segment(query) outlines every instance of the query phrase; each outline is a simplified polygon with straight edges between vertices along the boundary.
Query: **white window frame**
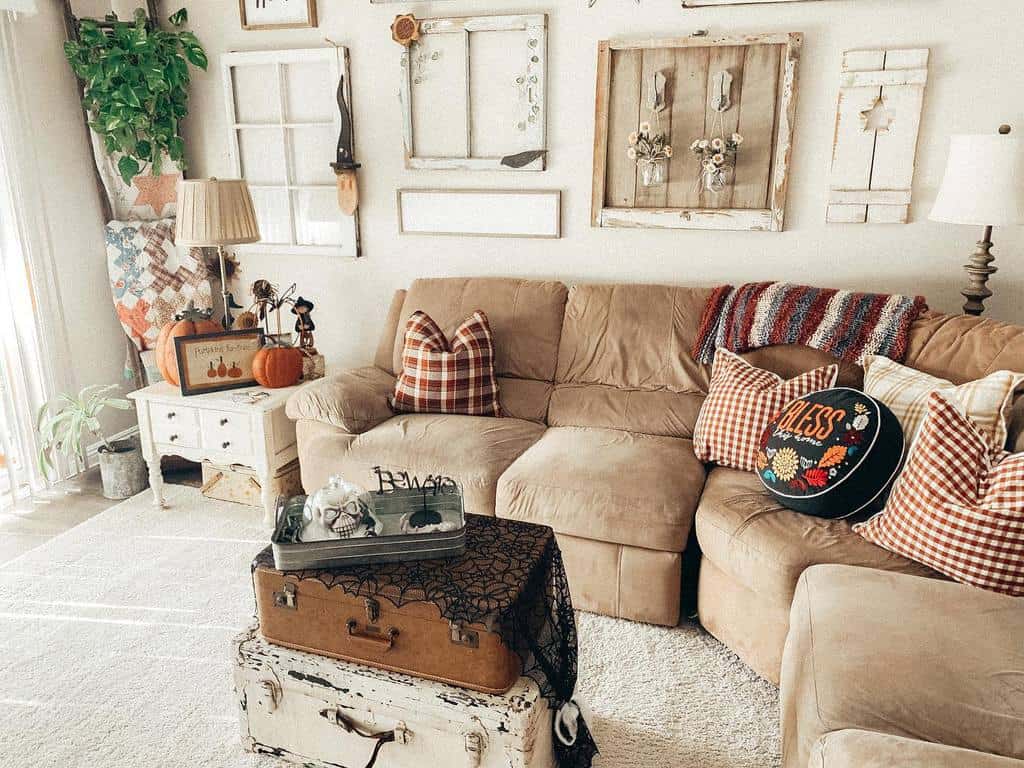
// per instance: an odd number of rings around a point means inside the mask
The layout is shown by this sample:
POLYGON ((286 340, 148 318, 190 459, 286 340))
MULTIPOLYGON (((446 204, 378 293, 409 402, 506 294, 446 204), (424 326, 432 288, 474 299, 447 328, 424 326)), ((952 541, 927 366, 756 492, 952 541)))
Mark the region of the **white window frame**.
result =
POLYGON ((335 194, 336 184, 297 184, 294 180, 292 137, 295 129, 331 126, 336 136, 340 129, 340 115, 335 107, 331 121, 287 121, 288 95, 284 67, 290 63, 325 62, 331 65, 332 90, 320 97, 332 105, 336 103, 336 86, 339 76, 344 75, 345 100, 352 115, 351 85, 348 48, 341 46, 307 49, 229 52, 221 56, 222 77, 227 119, 229 155, 233 170, 238 178, 243 178, 239 140, 239 131, 270 130, 280 132, 284 156, 285 184, 248 184, 253 191, 271 191, 286 192, 288 200, 288 223, 291 243, 258 243, 236 247, 239 252, 302 256, 328 256, 356 258, 361 255, 358 209, 350 218, 339 209, 337 213, 343 228, 351 226, 351 245, 310 245, 297 243, 295 212, 295 194, 304 191, 328 191, 335 194), (240 122, 237 117, 233 70, 244 66, 263 66, 273 64, 277 73, 278 117, 277 122, 255 123, 240 122))
POLYGON ((462 82, 453 82, 450 87, 465 89, 466 113, 461 116, 466 126, 466 146, 462 157, 436 157, 417 154, 413 113, 414 88, 413 79, 413 46, 405 47, 402 52, 400 96, 402 106, 406 169, 416 170, 517 171, 545 171, 547 146, 546 137, 547 109, 546 77, 547 65, 547 14, 529 14, 525 15, 513 15, 423 19, 420 23, 421 39, 434 35, 462 35, 466 61, 462 82), (481 157, 472 154, 473 135, 470 72, 470 34, 507 31, 523 32, 523 40, 533 39, 537 41, 535 52, 539 60, 532 70, 538 79, 536 87, 539 111, 536 120, 526 128, 527 146, 512 153, 541 152, 540 156, 522 167, 512 167, 503 163, 503 157, 481 157))

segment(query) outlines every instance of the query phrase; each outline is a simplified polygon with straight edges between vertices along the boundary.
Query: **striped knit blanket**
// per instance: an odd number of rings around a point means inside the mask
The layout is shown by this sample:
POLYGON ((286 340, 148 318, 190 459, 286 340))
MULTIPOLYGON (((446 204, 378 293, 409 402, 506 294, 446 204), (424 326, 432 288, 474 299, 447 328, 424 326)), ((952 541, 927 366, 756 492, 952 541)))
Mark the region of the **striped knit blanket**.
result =
POLYGON ((839 359, 860 364, 866 355, 877 354, 899 361, 906 355, 910 325, 927 307, 924 297, 862 293, 774 282, 746 283, 738 288, 728 285, 716 288, 707 302, 692 353, 699 362, 710 363, 718 346, 737 353, 778 344, 801 344, 827 352, 839 359))

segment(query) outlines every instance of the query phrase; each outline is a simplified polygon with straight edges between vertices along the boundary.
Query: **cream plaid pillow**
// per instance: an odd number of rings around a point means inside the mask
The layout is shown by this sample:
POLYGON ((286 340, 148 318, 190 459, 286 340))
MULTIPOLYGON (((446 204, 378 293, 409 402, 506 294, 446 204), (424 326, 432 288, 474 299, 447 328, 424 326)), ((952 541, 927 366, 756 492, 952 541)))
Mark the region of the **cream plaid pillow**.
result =
POLYGON ((939 392, 973 422, 993 454, 1003 451, 1007 438, 1006 420, 1016 388, 1024 381, 1024 374, 1004 370, 995 372, 983 378, 959 385, 900 364, 884 356, 868 355, 864 362, 864 391, 890 408, 903 427, 906 443, 909 448, 928 411, 929 394, 939 392))

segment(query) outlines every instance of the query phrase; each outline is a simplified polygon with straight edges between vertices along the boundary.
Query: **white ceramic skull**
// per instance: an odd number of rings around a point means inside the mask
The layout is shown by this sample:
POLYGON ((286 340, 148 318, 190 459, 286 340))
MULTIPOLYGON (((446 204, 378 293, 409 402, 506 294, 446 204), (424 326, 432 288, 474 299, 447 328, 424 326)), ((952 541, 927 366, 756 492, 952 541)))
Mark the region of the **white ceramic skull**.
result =
MULTIPOLYGON (((306 542, 348 538, 357 535, 366 535, 367 530, 363 523, 368 519, 372 521, 372 496, 362 488, 345 480, 339 475, 333 475, 327 484, 310 495, 306 500, 303 512, 304 524, 298 536, 299 541, 306 542)), ((373 521, 369 527, 375 529, 377 524, 373 521)))

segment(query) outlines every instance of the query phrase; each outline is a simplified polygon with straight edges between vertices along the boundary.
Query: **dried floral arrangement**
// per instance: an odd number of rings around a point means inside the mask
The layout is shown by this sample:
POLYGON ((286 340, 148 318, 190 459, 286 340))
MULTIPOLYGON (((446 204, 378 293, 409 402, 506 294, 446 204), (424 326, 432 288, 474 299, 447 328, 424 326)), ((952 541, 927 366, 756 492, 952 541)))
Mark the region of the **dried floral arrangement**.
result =
POLYGON ((640 124, 638 132, 631 133, 628 138, 629 147, 627 151, 627 156, 639 164, 645 161, 653 161, 666 159, 672 156, 672 147, 667 143, 668 139, 663 133, 653 133, 650 123, 645 122, 640 124))
POLYGON ((728 137, 700 138, 693 140, 689 149, 695 153, 700 161, 700 175, 698 181, 698 185, 702 183, 708 191, 716 192, 721 191, 727 185, 730 176, 735 167, 736 157, 744 138, 738 133, 734 133, 728 137))
POLYGON ((636 163, 641 172, 643 184, 647 186, 660 183, 664 180, 664 174, 663 161, 672 157, 673 149, 664 133, 654 132, 649 122, 644 122, 639 125, 639 130, 630 134, 628 140, 627 156, 636 163))

